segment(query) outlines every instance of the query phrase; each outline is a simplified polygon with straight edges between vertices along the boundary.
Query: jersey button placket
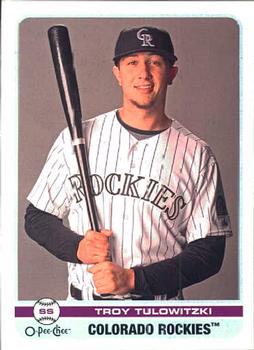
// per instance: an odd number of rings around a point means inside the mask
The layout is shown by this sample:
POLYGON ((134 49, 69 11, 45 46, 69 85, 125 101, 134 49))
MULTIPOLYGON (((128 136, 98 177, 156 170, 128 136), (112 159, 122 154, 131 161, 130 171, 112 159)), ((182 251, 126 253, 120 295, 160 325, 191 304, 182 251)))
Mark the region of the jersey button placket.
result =
POLYGON ((136 159, 136 154, 138 149, 137 144, 138 143, 134 143, 130 148, 129 153, 130 169, 131 171, 131 169, 135 169, 136 165, 135 163, 136 159))

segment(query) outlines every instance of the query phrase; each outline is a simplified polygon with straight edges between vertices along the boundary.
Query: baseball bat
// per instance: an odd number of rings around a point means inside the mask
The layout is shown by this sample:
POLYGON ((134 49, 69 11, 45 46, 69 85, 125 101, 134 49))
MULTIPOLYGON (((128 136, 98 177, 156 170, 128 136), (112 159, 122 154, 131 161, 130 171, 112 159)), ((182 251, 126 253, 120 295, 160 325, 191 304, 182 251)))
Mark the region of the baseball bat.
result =
MULTIPOLYGON (((57 81, 65 116, 71 136, 81 177, 81 183, 84 190, 84 194, 90 223, 92 229, 99 232, 100 230, 98 222, 94 197, 92 193, 92 188, 89 170, 87 152, 85 144, 85 140, 83 135, 81 107, 77 80, 74 65, 68 29, 63 24, 49 28, 48 35, 57 81)), ((112 296, 109 294, 103 294, 100 296, 106 298, 112 296)))
POLYGON ((55 72, 64 112, 70 133, 81 177, 81 183, 83 188, 91 230, 100 231, 98 222, 94 197, 92 193, 92 187, 89 169, 87 153, 84 136, 83 136, 81 107, 77 80, 74 66, 73 57, 68 30, 64 25, 56 25, 48 29, 48 35, 51 51, 55 72))

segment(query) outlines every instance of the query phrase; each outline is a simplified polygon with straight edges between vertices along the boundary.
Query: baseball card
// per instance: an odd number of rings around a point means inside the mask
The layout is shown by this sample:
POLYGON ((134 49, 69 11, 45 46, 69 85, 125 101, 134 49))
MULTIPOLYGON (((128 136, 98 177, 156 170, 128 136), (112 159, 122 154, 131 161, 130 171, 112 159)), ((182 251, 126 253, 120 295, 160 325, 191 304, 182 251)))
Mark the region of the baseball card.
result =
POLYGON ((3 2, 2 30, 1 173, 1 212, 2 222, 1 269, 2 273, 1 296, 1 338, 3 350, 15 348, 61 350, 78 349, 128 349, 138 345, 146 349, 254 350, 253 327, 253 194, 254 176, 252 163, 253 151, 254 72, 253 67, 254 52, 253 48, 254 24, 249 14, 254 10, 253 2, 131 1, 7 1, 3 2))

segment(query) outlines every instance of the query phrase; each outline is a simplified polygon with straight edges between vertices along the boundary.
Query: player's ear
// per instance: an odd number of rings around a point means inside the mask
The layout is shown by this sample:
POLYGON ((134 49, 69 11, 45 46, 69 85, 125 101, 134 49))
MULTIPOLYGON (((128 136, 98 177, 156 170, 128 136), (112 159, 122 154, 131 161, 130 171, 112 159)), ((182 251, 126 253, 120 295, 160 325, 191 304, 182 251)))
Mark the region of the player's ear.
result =
POLYGON ((121 84, 120 71, 118 67, 119 66, 114 65, 112 70, 113 74, 117 80, 119 85, 121 86, 121 84))
POLYGON ((172 66, 171 68, 170 66, 168 77, 168 85, 171 85, 173 81, 176 76, 178 71, 178 67, 174 66, 172 66))

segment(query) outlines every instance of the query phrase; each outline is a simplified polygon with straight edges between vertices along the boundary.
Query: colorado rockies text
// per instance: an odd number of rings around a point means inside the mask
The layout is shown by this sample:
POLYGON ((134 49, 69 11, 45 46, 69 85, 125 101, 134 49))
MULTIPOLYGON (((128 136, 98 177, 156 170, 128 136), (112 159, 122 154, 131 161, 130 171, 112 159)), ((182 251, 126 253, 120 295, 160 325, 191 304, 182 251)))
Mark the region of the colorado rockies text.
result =
MULTIPOLYGON (((166 213, 169 220, 174 220, 178 215, 181 209, 183 209, 186 205, 183 197, 177 194, 165 185, 159 184, 159 182, 153 179, 147 179, 142 176, 138 176, 128 173, 123 174, 113 173, 107 175, 104 182, 102 177, 97 174, 92 174, 91 178, 93 185, 94 196, 100 195, 105 187, 107 192, 112 195, 117 195, 128 196, 141 199, 149 202, 166 213), (145 182, 146 184, 144 193, 140 193, 136 183, 145 182), (169 197, 173 198, 173 202, 170 208, 165 205, 169 197)), ((75 190, 74 195, 77 203, 81 201, 84 197, 84 191, 82 187, 80 175, 77 174, 70 177, 69 180, 74 190, 75 190)))

